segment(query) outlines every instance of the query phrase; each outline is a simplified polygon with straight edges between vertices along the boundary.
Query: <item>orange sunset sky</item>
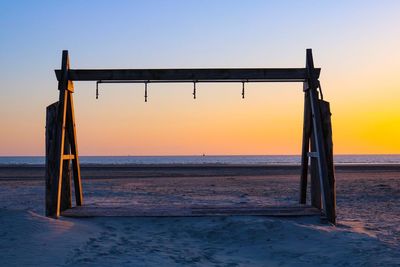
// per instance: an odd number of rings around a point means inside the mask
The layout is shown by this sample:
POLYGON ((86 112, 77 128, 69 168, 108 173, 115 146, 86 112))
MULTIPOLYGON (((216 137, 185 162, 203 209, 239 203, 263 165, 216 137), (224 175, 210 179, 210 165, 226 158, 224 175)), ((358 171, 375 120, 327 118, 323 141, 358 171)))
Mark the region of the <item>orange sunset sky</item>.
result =
MULTIPOLYGON (((320 79, 325 99, 331 103, 334 149, 335 154, 400 154, 400 1, 336 1, 331 3, 311 1, 192 1, 121 1, 111 5, 103 1, 68 1, 61 4, 50 1, 37 3, 8 2, 0 4, 0 81, 0 156, 44 155, 45 107, 58 99, 57 82, 53 71, 61 65, 61 51, 66 48, 70 51, 71 68, 200 68, 305 67, 305 48, 312 48, 316 67, 322 67, 320 79)), ((246 98, 241 100, 241 84, 197 84, 197 100, 192 99, 192 84, 150 84, 148 88, 149 100, 144 104, 144 86, 140 84, 100 84, 100 98, 95 100, 95 82, 76 82, 74 95, 80 155, 148 155, 249 154, 253 155, 282 154, 299 154, 301 150, 303 107, 302 84, 262 83, 246 85, 246 98)))

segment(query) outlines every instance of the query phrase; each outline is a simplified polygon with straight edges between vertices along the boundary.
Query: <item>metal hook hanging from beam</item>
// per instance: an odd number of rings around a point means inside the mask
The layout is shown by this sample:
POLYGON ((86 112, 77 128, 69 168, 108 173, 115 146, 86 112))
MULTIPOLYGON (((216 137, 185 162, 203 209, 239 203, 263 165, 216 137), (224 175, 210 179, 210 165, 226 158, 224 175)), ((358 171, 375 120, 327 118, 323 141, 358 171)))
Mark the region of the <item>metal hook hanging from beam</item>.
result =
POLYGON ((145 96, 145 102, 147 102, 147 96, 148 98, 147 90, 148 82, 145 82, 145 93, 144 98, 145 96))
POLYGON ((243 80, 242 85, 242 99, 246 98, 245 97, 245 83, 243 80))
POLYGON ((101 81, 97 81, 96 84, 96 98, 97 100, 99 95, 98 88, 98 84, 102 82, 101 81))
POLYGON ((193 84, 194 84, 193 91, 193 98, 196 99, 196 81, 194 81, 193 84))

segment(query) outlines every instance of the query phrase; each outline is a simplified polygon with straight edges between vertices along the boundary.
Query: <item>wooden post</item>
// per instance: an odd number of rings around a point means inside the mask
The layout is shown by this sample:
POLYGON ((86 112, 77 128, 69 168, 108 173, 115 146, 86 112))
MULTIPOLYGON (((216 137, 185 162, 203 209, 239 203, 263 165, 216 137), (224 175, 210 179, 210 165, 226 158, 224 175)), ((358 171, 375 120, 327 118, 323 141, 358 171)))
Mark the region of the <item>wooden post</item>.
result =
MULTIPOLYGON (((311 205, 316 208, 321 209, 322 208, 321 203, 321 187, 318 172, 318 158, 314 157, 311 157, 310 176, 310 185, 311 205)), ((315 137, 313 132, 311 135, 311 151, 316 151, 315 137)))
POLYGON ((56 163, 55 162, 54 147, 55 149, 55 130, 56 120, 57 116, 58 102, 49 105, 46 109, 46 127, 45 131, 46 141, 45 139, 46 147, 46 162, 45 185, 45 192, 46 212, 46 216, 52 216, 56 211, 55 201, 52 197, 51 193, 54 186, 55 168, 56 163))
MULTIPOLYGON (((308 154, 310 150, 310 142, 309 142, 311 134, 311 115, 310 108, 309 93, 305 90, 304 107, 303 132, 302 146, 301 167, 300 190, 300 204, 306 204, 307 188, 307 183, 309 163, 309 158, 308 154)), ((305 82, 303 85, 303 90, 309 87, 305 82)))
POLYGON ((80 166, 78 152, 78 146, 77 142, 76 129, 74 113, 73 97, 72 92, 69 92, 67 115, 67 128, 68 136, 70 141, 71 154, 75 156, 72 160, 72 167, 74 179, 75 194, 76 204, 79 206, 83 205, 83 194, 81 181, 80 166))
POLYGON ((74 179, 76 202, 78 206, 83 204, 82 190, 76 133, 74 116, 72 92, 73 94, 73 83, 68 78, 69 62, 68 51, 63 51, 61 68, 62 72, 58 87, 60 93, 58 102, 48 107, 47 111, 46 132, 46 216, 60 217, 60 212, 72 206, 71 195, 71 160, 74 179))
MULTIPOLYGON (((46 174, 45 178, 46 188, 46 216, 53 216, 55 213, 57 208, 56 205, 56 201, 53 200, 51 196, 51 189, 55 186, 53 178, 56 176, 55 169, 56 166, 54 154, 55 148, 55 130, 58 106, 58 101, 47 107, 46 112, 46 174)), ((69 161, 64 161, 63 165, 61 192, 62 190, 60 207, 61 211, 68 209, 72 206, 71 191, 71 177, 72 173, 69 167, 69 161)), ((68 141, 65 144, 65 150, 69 152, 68 141)))
POLYGON ((323 210, 325 214, 326 218, 329 222, 336 223, 335 217, 331 216, 334 214, 335 205, 332 201, 332 196, 330 188, 328 173, 328 165, 325 140, 324 136, 322 118, 317 90, 319 83, 316 77, 311 49, 307 49, 307 54, 306 67, 308 71, 308 88, 310 99, 311 108, 313 124, 313 131, 315 143, 315 147, 317 156, 317 165, 320 184, 321 189, 322 203, 323 210))
POLYGON ((318 160, 315 156, 316 147, 312 124, 311 113, 310 98, 308 90, 308 83, 304 81, 303 88, 305 93, 304 108, 303 137, 302 148, 301 168, 300 191, 300 204, 306 204, 308 171, 309 169, 309 160, 310 162, 310 185, 311 205, 316 208, 321 209, 321 195, 320 184, 318 175, 317 160, 318 160), (311 158, 309 152, 311 152, 311 158))
MULTIPOLYGON (((72 207, 72 194, 71 188, 72 172, 70 166, 70 160, 63 160, 62 175, 61 192, 60 207, 60 211, 63 211, 72 207)), ((66 154, 70 154, 70 144, 67 136, 65 137, 64 146, 64 153, 66 154)))
POLYGON ((323 131, 325 144, 325 149, 327 161, 328 173, 328 178, 329 186, 328 190, 330 191, 331 202, 333 203, 333 208, 329 217, 333 218, 334 222, 336 222, 336 195, 335 174, 333 160, 333 148, 332 133, 331 118, 330 105, 328 101, 319 100, 320 107, 321 111, 323 131))

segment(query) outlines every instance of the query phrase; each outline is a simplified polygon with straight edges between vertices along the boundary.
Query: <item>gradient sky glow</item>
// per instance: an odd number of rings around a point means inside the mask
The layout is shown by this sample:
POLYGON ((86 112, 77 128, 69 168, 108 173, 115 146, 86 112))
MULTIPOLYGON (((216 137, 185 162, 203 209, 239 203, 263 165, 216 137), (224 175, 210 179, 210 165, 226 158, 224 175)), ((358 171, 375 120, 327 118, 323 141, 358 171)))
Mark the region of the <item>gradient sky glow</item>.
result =
MULTIPOLYGON (((303 67, 305 63, 305 48, 312 48, 316 67, 322 67, 321 80, 325 99, 331 102, 335 154, 400 153, 400 1, 241 1, 237 0, 159 1, 5 1, 0 2, 0 155, 44 155, 45 107, 58 99, 57 82, 53 71, 61 66, 61 50, 69 49, 72 68, 164 68, 249 67, 303 67)), ((301 84, 248 84, 245 101, 241 99, 241 84, 198 84, 197 99, 192 100, 192 84, 149 84, 149 102, 144 103, 143 85, 100 85, 100 100, 95 100, 95 82, 80 82, 75 84, 75 107, 80 155, 173 155, 216 154, 299 154, 301 147, 303 97, 301 84)))

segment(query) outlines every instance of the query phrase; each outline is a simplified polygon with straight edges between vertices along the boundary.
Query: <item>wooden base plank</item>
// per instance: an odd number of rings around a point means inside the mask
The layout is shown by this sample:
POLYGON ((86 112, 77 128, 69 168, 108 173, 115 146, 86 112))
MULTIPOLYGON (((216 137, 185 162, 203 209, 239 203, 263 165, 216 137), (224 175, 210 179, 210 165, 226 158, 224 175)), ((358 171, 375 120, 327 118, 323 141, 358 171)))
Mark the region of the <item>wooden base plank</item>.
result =
POLYGON ((270 206, 266 207, 232 206, 219 206, 215 207, 205 206, 168 206, 163 207, 157 206, 152 207, 132 206, 125 207, 103 206, 80 206, 69 209, 63 212, 61 216, 70 217, 175 217, 208 216, 265 216, 282 217, 305 216, 320 216, 320 210, 311 206, 301 205, 297 206, 270 206))

